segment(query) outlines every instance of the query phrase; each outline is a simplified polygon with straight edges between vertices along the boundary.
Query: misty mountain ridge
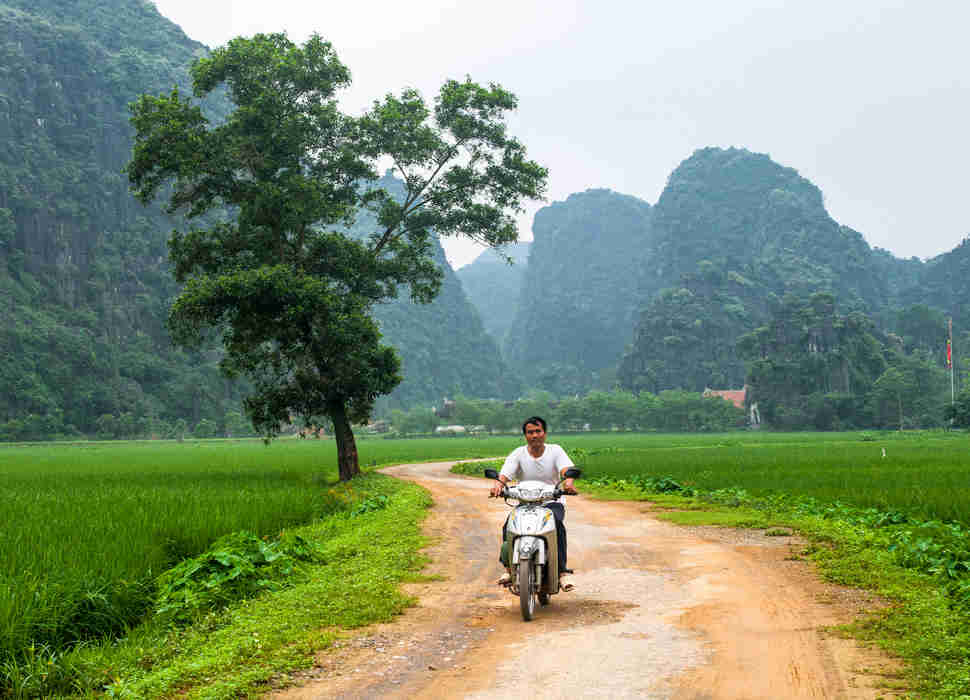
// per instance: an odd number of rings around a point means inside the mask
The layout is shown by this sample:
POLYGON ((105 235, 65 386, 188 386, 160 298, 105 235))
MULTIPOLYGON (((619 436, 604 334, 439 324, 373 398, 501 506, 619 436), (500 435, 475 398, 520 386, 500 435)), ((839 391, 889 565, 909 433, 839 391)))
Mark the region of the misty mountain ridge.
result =
MULTIPOLYGON (((217 343, 192 352, 173 347, 165 324, 170 304, 178 292, 167 258, 168 233, 179 225, 156 203, 145 208, 132 197, 122 170, 130 158, 133 138, 127 105, 142 93, 168 93, 174 85, 190 93, 189 65, 207 50, 142 0, 0 2, 0 246, 0 350, 7 359, 0 368, 0 425, 9 428, 6 436, 21 439, 80 433, 110 437, 170 434, 179 420, 222 432, 231 423, 237 425, 244 385, 224 379, 217 368, 221 353, 217 343)), ((427 307, 400 299, 375 310, 387 341, 399 349, 407 378, 383 404, 394 406, 437 402, 444 394, 506 398, 520 390, 436 243, 435 258, 446 274, 440 296, 427 307)), ((216 119, 233 107, 222 96, 202 103, 205 112, 216 119)))
MULTIPOLYGON (((445 274, 441 297, 425 307, 400 298, 375 310, 387 341, 401 350, 406 381, 381 403, 381 410, 436 402, 445 394, 510 399, 532 388, 568 395, 619 385, 633 389, 736 387, 744 383, 746 366, 735 350, 739 337, 766 326, 788 298, 831 292, 841 313, 864 313, 880 330, 911 338, 898 327, 901 310, 918 304, 953 318, 958 329, 970 326, 970 242, 926 261, 896 258, 828 216, 821 191, 798 172, 743 148, 698 149, 672 172, 656 205, 606 189, 589 189, 539 209, 533 223, 534 242, 508 246, 503 253, 519 262, 510 266, 491 250, 454 273, 437 244, 434 255, 445 274)), ((167 233, 178 224, 157 205, 144 207, 133 200, 122 172, 133 144, 127 106, 137 95, 188 87, 187 65, 207 50, 141 0, 36 0, 0 0, 0 307, 0 425, 12 426, 18 436, 165 434, 178 420, 224 428, 238 411, 243 387, 218 374, 219 347, 213 345, 190 352, 172 347, 165 323, 169 305, 178 291, 167 262, 167 233)), ((218 95, 203 106, 215 118, 232 107, 218 95)))
POLYGON ((527 266, 531 242, 520 242, 498 250, 486 249, 479 254, 474 261, 457 269, 456 274, 469 300, 477 310, 485 329, 501 348, 509 329, 513 326, 519 301, 519 295, 527 266))
POLYGON ((503 354, 512 367, 527 369, 532 385, 559 394, 572 394, 611 384, 613 373, 624 347, 632 337, 634 314, 639 305, 638 286, 642 263, 640 255, 651 235, 651 206, 642 200, 605 189, 591 189, 540 209, 534 217, 532 244, 513 325, 504 337, 503 354))

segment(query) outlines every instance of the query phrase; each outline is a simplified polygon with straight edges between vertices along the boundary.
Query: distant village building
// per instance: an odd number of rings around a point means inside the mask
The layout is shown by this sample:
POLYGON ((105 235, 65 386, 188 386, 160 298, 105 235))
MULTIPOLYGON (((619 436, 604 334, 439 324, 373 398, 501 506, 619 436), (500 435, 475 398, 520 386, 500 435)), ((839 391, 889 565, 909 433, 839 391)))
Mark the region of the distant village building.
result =
POLYGON ((707 397, 718 396, 732 403, 739 408, 746 410, 749 425, 753 428, 758 428, 761 424, 761 419, 759 410, 756 402, 751 403, 750 406, 746 406, 747 396, 747 384, 742 389, 724 390, 713 390, 709 388, 705 388, 702 396, 707 397))
POLYGON ((442 398, 442 407, 435 407, 432 409, 434 414, 439 418, 449 418, 453 416, 456 410, 457 406, 456 402, 445 397, 442 398))
POLYGON ((451 435, 465 434, 467 432, 465 426, 461 425, 448 425, 446 426, 438 426, 434 429, 436 434, 451 435))
POLYGON ((745 388, 732 390, 713 390, 709 388, 705 388, 702 396, 707 397, 718 396, 733 403, 737 407, 744 409, 747 390, 747 386, 743 387, 745 388))

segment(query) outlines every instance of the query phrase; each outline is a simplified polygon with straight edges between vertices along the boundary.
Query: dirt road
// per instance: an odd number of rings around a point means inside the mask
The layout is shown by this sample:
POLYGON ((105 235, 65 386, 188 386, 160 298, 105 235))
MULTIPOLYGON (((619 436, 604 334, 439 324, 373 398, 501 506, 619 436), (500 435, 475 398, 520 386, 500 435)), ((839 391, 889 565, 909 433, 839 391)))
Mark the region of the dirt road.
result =
POLYGON ((419 483, 431 492, 436 504, 425 526, 433 541, 427 573, 441 579, 409 586, 419 603, 393 623, 372 627, 319 656, 319 666, 299 679, 301 686, 276 694, 288 700, 327 698, 632 698, 713 699, 862 698, 892 697, 883 687, 893 675, 893 664, 875 653, 825 631, 828 626, 848 621, 871 601, 863 595, 818 582, 809 564, 793 556, 802 546, 786 537, 766 537, 762 532, 674 526, 652 518, 647 504, 593 501, 579 496, 567 502, 570 563, 575 570, 576 591, 559 595, 529 623, 522 622, 517 599, 492 583, 500 575, 497 548, 507 506, 487 497, 487 481, 448 474, 449 463, 395 466, 385 472, 419 483))

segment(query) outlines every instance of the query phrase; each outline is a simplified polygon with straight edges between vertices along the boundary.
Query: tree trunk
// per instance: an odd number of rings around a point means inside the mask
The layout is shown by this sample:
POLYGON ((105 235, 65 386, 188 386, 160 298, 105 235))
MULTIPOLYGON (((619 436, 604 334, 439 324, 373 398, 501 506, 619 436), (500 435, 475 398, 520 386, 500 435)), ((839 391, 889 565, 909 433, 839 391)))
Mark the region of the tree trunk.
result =
POLYGON ((330 417, 334 426, 334 434, 337 448, 339 476, 340 481, 348 481, 360 473, 357 448, 353 432, 344 407, 343 403, 331 404, 330 417))

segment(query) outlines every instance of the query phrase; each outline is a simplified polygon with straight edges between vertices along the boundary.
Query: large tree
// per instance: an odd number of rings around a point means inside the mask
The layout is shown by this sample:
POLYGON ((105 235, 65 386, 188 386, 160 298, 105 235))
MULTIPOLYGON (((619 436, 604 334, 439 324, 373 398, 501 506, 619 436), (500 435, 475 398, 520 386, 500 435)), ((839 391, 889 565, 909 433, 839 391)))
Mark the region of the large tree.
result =
POLYGON ((512 214, 522 209, 522 200, 542 197, 547 170, 526 157, 524 146, 506 132, 505 114, 516 107, 516 97, 493 83, 486 88, 470 80, 445 82, 431 107, 411 88, 377 101, 359 118, 340 112, 335 93, 350 83, 350 75, 329 44, 316 35, 297 46, 280 33, 235 39, 195 63, 191 70, 195 100, 224 87, 236 107, 223 123, 211 124, 194 101, 175 90, 164 96, 143 95, 131 106, 136 141, 127 173, 137 196, 146 203, 163 193, 171 213, 182 214, 191 227, 172 233, 169 246, 177 280, 185 284, 168 318, 176 341, 189 346, 212 332, 220 332, 226 352, 222 367, 228 375, 249 375, 256 388, 244 405, 256 428, 269 437, 296 417, 311 425, 328 416, 334 426, 341 480, 360 472, 351 424, 367 420, 377 396, 388 392, 401 380, 395 351, 383 345, 371 312, 374 303, 394 297, 404 285, 416 301, 431 301, 443 277, 430 255, 433 236, 462 236, 493 246, 513 242, 518 235, 512 214), (405 184, 405 195, 396 198, 377 185, 379 165, 389 164, 405 184), (378 223, 364 239, 347 235, 350 225, 365 211, 378 223))

